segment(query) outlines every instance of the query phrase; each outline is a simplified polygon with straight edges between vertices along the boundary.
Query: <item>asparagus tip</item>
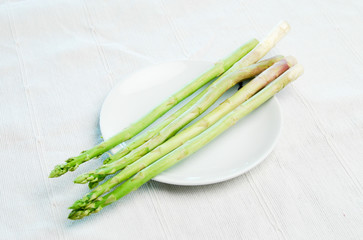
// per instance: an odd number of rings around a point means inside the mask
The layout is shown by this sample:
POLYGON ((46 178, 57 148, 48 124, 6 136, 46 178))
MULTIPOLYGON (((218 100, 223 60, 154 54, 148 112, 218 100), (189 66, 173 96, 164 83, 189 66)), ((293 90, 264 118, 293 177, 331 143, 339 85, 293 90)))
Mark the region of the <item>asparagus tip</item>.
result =
POLYGON ((70 167, 66 164, 61 164, 63 165, 58 165, 54 167, 54 169, 50 172, 49 177, 50 178, 60 177, 61 176, 67 172, 68 172, 69 168, 70 167))
POLYGON ((82 174, 78 176, 74 179, 74 183, 79 184, 84 184, 88 182, 90 177, 90 174, 89 173, 85 173, 83 174, 82 174))
POLYGON ((68 219, 73 220, 77 220, 81 219, 86 216, 88 216, 83 214, 82 215, 83 211, 74 210, 68 215, 68 219))
POLYGON ((82 209, 72 210, 70 214, 68 215, 68 219, 74 220, 78 220, 90 215, 90 214, 99 212, 104 207, 100 206, 96 206, 95 204, 91 204, 89 209, 82 209))

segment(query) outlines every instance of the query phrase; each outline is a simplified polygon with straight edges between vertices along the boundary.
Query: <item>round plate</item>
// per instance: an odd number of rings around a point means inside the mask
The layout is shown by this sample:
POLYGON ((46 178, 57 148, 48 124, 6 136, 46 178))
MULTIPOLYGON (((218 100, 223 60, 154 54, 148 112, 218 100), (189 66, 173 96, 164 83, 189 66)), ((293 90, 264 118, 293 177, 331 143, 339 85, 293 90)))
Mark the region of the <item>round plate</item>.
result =
MULTIPOLYGON (((264 160, 272 150, 278 138, 282 124, 281 111, 278 102, 274 97, 241 120, 235 125, 226 131, 200 150, 157 176, 153 180, 165 183, 180 185, 201 185, 215 183, 227 180, 240 175, 251 169, 264 160)), ((100 129, 105 140, 109 138, 133 122, 137 120, 190 81, 211 67, 213 63, 198 61, 177 61, 152 66, 127 77, 114 87, 107 97, 102 107, 100 118, 100 129)), ((225 93, 214 105, 198 118, 202 117, 238 90, 236 86, 225 93)), ((203 88, 177 106, 176 110, 203 89, 203 88)), ((151 127, 158 123, 175 110, 173 109, 160 119, 154 123, 151 127)), ((114 153, 124 145, 121 145, 111 151, 114 153)))

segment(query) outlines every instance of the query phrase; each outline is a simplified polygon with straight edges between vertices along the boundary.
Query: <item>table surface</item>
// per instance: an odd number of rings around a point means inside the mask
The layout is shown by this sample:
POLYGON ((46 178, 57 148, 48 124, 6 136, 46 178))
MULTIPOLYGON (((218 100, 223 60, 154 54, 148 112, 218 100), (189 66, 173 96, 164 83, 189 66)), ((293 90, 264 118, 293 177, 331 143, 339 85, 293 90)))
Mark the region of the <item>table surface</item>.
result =
POLYGON ((363 55, 363 4, 361 0, 290 1, 286 0, 268 1, 122 1, 118 0, 62 1, 14 1, 0 1, 0 154, 1 158, 0 221, 0 239, 323 239, 363 239, 363 77, 362 73, 363 55), (88 191, 87 186, 72 184, 74 177, 99 165, 100 161, 93 161, 58 179, 49 179, 48 175, 53 166, 100 141, 98 118, 102 102, 112 87, 127 75, 153 64, 175 60, 196 60, 215 61, 223 57, 244 42, 254 37, 261 39, 281 19, 287 20, 292 27, 291 32, 267 56, 276 54, 293 55, 305 66, 305 75, 277 95, 283 111, 284 123, 282 133, 274 150, 263 163, 249 172, 232 180, 212 185, 191 187, 167 185, 152 181, 103 211, 80 221, 71 221, 67 219, 69 205, 88 191))

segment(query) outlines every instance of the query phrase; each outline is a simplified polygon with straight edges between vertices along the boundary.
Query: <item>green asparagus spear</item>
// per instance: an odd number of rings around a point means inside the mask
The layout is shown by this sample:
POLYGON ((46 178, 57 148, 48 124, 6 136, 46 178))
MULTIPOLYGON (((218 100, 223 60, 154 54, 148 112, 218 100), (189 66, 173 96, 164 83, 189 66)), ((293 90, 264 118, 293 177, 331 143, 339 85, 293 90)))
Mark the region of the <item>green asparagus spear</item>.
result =
POLYGON ((69 171, 74 171, 82 163, 99 156, 121 143, 133 137, 147 127, 173 107, 210 81, 216 77, 222 74, 230 68, 235 63, 253 49, 258 43, 257 39, 253 39, 248 42, 239 48, 228 57, 218 62, 210 69, 194 80, 151 111, 143 117, 109 139, 88 150, 84 151, 78 156, 70 158, 64 164, 58 165, 52 170, 49 176, 51 178, 58 177, 69 171))
POLYGON ((116 201, 131 192, 137 189, 142 185, 154 177, 183 159, 197 151, 234 124, 239 120, 261 105, 282 89, 289 83, 299 77, 303 72, 303 67, 299 64, 291 68, 252 97, 213 125, 207 130, 187 142, 178 148, 141 171, 118 187, 113 191, 103 197, 99 197, 91 204, 87 205, 87 208, 74 210, 69 214, 68 218, 74 220, 80 219, 93 213, 96 213, 106 206, 116 201))
POLYGON ((257 75, 278 61, 282 59, 282 56, 277 56, 235 71, 220 78, 207 87, 207 91, 192 107, 185 112, 163 129, 154 137, 144 144, 119 160, 102 166, 94 171, 80 175, 75 179, 74 183, 82 183, 98 181, 99 179, 105 177, 101 175, 110 175, 120 170, 138 159, 162 143, 181 129, 190 122, 201 114, 207 109, 225 92, 239 82, 243 80, 257 75))
POLYGON ((187 141, 201 133, 239 105, 255 94, 257 92, 296 63, 295 57, 286 57, 285 59, 281 60, 263 72, 228 99, 208 114, 191 126, 182 131, 141 158, 132 164, 129 165, 116 175, 115 176, 99 186, 80 200, 76 201, 72 206, 71 209, 78 209, 86 206, 93 200, 107 192, 120 183, 126 180, 144 168, 183 144, 187 141))

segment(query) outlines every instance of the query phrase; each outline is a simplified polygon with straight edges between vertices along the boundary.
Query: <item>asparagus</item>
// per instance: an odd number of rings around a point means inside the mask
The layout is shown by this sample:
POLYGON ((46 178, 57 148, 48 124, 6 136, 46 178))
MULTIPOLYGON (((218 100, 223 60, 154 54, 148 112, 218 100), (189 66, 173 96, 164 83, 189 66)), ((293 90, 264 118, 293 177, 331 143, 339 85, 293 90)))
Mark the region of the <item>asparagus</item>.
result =
POLYGON ((167 169, 198 150, 204 146, 230 127, 234 125, 239 120, 261 105, 282 89, 289 83, 299 77, 303 72, 303 67, 299 64, 297 64, 268 85, 258 93, 221 119, 207 130, 183 144, 183 145, 139 172, 131 178, 126 181, 114 190, 103 197, 99 197, 83 209, 74 210, 69 214, 68 218, 74 220, 80 219, 93 213, 97 213, 106 206, 116 201, 131 192, 137 189, 142 185, 163 171, 167 169))
MULTIPOLYGON (((265 55, 271 48, 275 46, 278 41, 290 30, 290 26, 287 22, 283 21, 276 26, 267 36, 264 40, 260 43, 248 54, 236 63, 234 64, 232 68, 222 75, 216 82, 227 75, 239 68, 244 67, 256 62, 265 55)), ((146 149, 141 147, 128 154, 130 155, 124 155, 124 162, 118 160, 120 166, 118 170, 122 168, 136 160, 141 157, 164 141, 165 139, 161 141, 152 141, 157 145, 153 145, 151 149, 150 146, 146 146, 146 149)), ((105 176, 100 174, 96 174, 92 173, 82 175, 75 179, 75 183, 88 182, 97 182, 103 180, 105 176), (84 181, 85 178, 88 178, 88 180, 84 181)), ((182 116, 180 116, 171 123, 178 122, 182 116)), ((169 137, 179 131, 177 130, 172 134, 170 132, 169 137)), ((90 187, 97 185, 98 184, 91 184, 90 187)), ((111 162, 117 159, 115 156, 111 162)), ((106 169, 108 164, 106 164, 105 167, 106 169)), ((115 172, 114 170, 111 174, 115 172)))
POLYGON ((79 165, 91 159, 99 156, 121 143, 133 137, 139 133, 168 111, 173 107, 210 81, 226 71, 234 64, 254 48, 258 43, 257 39, 253 39, 248 42, 239 48, 226 58, 218 62, 211 68, 180 90, 174 94, 162 103, 140 119, 118 133, 109 139, 88 150, 82 152, 78 156, 67 159, 64 164, 58 165, 52 170, 49 176, 51 178, 58 177, 69 171, 73 171, 78 168, 79 165))
POLYGON ((202 113, 208 108, 227 90, 242 80, 252 77, 257 75, 281 59, 281 56, 277 56, 235 71, 218 79, 209 86, 207 92, 189 109, 163 129, 154 137, 144 144, 119 160, 102 166, 95 170, 81 175, 74 180, 75 183, 95 182, 105 177, 102 175, 109 175, 114 173, 135 161, 162 143, 202 113))
POLYGON ((257 92, 296 63, 295 57, 286 57, 285 59, 281 60, 263 72, 228 99, 208 114, 191 126, 182 131, 141 158, 132 164, 129 165, 116 175, 92 191, 80 200, 77 201, 69 208, 74 209, 78 209, 86 206, 93 200, 105 193, 109 191, 118 184, 126 180, 141 170, 165 155, 182 145, 187 141, 201 133, 239 105, 255 94, 257 92))

